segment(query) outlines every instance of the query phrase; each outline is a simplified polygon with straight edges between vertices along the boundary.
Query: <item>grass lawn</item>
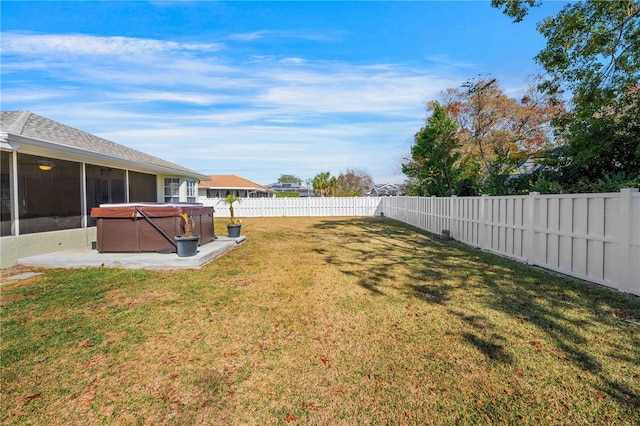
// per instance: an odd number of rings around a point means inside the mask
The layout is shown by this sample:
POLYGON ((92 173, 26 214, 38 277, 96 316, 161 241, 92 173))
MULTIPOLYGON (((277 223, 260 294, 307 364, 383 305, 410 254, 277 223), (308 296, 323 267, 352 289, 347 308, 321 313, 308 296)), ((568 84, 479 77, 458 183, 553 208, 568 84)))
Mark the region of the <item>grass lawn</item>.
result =
MULTIPOLYGON (((383 218, 261 218, 243 220, 247 242, 199 270, 162 272, 97 269, 55 270, 1 287, 1 423, 6 424, 342 424, 640 424, 640 325, 627 320, 640 318, 640 299, 436 239, 406 225, 383 218)), ((218 220, 219 234, 223 234, 224 220, 218 220)))

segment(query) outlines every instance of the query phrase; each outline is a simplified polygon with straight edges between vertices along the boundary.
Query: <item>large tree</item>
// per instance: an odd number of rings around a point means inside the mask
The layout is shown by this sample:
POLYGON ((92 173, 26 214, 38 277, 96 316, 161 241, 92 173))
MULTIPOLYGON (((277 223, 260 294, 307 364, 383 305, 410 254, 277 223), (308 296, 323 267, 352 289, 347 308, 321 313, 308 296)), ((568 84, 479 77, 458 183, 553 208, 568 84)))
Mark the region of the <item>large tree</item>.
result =
POLYGON ((457 138, 460 144, 461 157, 465 162, 478 161, 480 168, 480 180, 495 179, 496 174, 507 177, 514 170, 516 166, 530 155, 542 149, 548 148, 553 142, 550 130, 551 118, 564 107, 553 96, 541 95, 535 89, 538 77, 529 84, 524 96, 519 100, 507 96, 500 87, 496 79, 486 79, 470 80, 457 89, 449 89, 443 93, 444 108, 455 121, 458 127, 457 138))
POLYGON ((352 169, 348 168, 345 172, 340 173, 337 179, 337 185, 335 195, 345 197, 361 196, 365 194, 368 189, 373 186, 373 179, 363 170, 352 169))
POLYGON ((402 166, 402 171, 409 179, 409 192, 413 195, 432 196, 450 196, 458 193, 458 167, 457 162, 460 156, 458 151, 459 143, 456 137, 457 125, 437 101, 429 105, 428 109, 432 111, 426 123, 414 137, 414 144, 411 150, 411 158, 407 159, 402 166))
MULTIPOLYGON (((555 121, 559 133, 567 143, 565 153, 569 159, 564 174, 565 183, 576 189, 585 189, 585 183, 621 174, 640 176, 640 142, 638 104, 638 86, 640 79, 640 2, 636 0, 588 0, 568 4, 556 15, 538 23, 538 31, 547 38, 547 45, 535 58, 546 70, 552 83, 546 85, 547 92, 552 92, 562 85, 571 92, 573 108, 555 121)), ((500 8, 517 23, 525 17, 529 8, 539 3, 529 0, 492 0, 492 6, 500 8)))
POLYGON ((534 77, 528 83, 521 100, 507 96, 500 87, 496 79, 472 79, 460 87, 448 89, 441 94, 441 103, 429 102, 428 111, 433 111, 425 126, 416 134, 410 158, 403 164, 403 172, 409 178, 407 182, 408 192, 418 195, 474 195, 481 192, 497 195, 527 192, 529 183, 514 185, 513 175, 527 158, 534 158, 534 154, 555 147, 550 124, 554 115, 565 108, 554 96, 536 90, 542 78, 534 77))

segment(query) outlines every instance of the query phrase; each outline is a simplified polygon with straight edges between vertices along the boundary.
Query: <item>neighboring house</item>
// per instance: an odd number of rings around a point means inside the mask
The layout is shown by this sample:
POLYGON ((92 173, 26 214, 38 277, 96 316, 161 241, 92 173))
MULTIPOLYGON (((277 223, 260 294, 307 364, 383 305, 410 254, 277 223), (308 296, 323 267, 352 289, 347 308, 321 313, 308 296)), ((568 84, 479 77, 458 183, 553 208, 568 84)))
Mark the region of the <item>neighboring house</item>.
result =
MULTIPOLYGON (((549 169, 549 162, 544 160, 553 160, 560 161, 563 157, 563 151, 562 147, 556 147, 551 150, 541 150, 535 153, 528 154, 526 158, 519 163, 507 179, 513 179, 522 176, 530 175, 534 173, 539 173, 549 169)), ((551 171, 553 168, 551 165, 551 171)))
POLYGON ((315 196, 313 189, 308 187, 293 183, 281 183, 277 182, 279 183, 274 183, 267 185, 267 189, 268 188, 276 192, 287 192, 291 193, 295 192, 299 193, 300 197, 311 197, 315 196))
POLYGON ((233 175, 210 175, 208 180, 200 181, 198 188, 198 195, 199 199, 206 198, 222 198, 229 194, 244 198, 271 198, 275 197, 275 191, 243 178, 233 175))
POLYGON ((398 196, 405 195, 404 190, 401 186, 394 184, 382 184, 373 186, 370 190, 366 192, 366 196, 375 196, 373 197, 382 196, 398 196))
POLYGON ((91 208, 104 203, 143 202, 179 202, 196 201, 198 181, 209 177, 197 172, 26 111, 0 112, 0 141, 1 213, 0 246, 2 257, 0 267, 11 266, 19 257, 90 245, 96 238, 95 219, 90 216, 91 208))

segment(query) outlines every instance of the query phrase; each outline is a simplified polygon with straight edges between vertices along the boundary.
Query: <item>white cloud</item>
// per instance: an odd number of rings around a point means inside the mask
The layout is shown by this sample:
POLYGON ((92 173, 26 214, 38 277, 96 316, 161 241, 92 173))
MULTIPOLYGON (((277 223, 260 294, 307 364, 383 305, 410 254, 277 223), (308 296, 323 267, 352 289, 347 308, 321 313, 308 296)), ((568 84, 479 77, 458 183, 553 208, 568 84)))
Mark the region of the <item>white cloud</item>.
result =
POLYGON ((172 102, 199 105, 212 105, 227 102, 231 102, 235 99, 231 96, 218 96, 198 93, 182 92, 163 92, 165 91, 152 92, 138 91, 140 92, 115 94, 112 96, 117 98, 121 101, 128 101, 145 103, 156 102, 172 102))
POLYGON ((291 57, 289 58, 285 58, 280 60, 281 63, 286 64, 298 64, 296 65, 302 64, 306 62, 304 59, 295 57, 291 57))
POLYGON ((232 34, 227 38, 231 40, 246 41, 254 41, 262 38, 266 36, 268 33, 267 31, 253 31, 255 32, 242 33, 238 33, 232 34))
POLYGON ((213 52, 221 49, 223 45, 216 43, 187 43, 138 38, 120 37, 103 37, 79 34, 63 35, 35 34, 11 32, 2 32, 2 49, 4 54, 21 54, 26 55, 57 54, 108 55, 117 56, 143 54, 155 52, 194 51, 203 52, 213 52))
POLYGON ((43 102, 61 98, 69 95, 69 92, 65 91, 55 91, 51 90, 45 91, 33 91, 35 92, 20 90, 15 91, 9 91, 7 92, 3 91, 2 96, 2 102, 6 104, 15 103, 25 103, 23 104, 43 102))
POLYGON ((230 40, 246 42, 251 42, 267 38, 290 39, 300 39, 310 41, 329 41, 335 38, 333 35, 325 31, 321 33, 309 31, 288 31, 266 30, 257 31, 242 33, 235 33, 228 36, 227 39, 230 40))
POLYGON ((232 49, 217 50, 219 45, 83 35, 64 36, 5 33, 3 37, 3 108, 9 103, 12 109, 25 109, 111 140, 205 173, 234 173, 260 183, 275 181, 280 173, 294 173, 305 179, 325 170, 335 174, 349 167, 366 169, 377 181, 391 179, 414 134, 424 122, 424 101, 436 98, 444 88, 457 86, 462 81, 454 67, 441 74, 438 70, 415 68, 400 64, 374 63, 359 65, 338 61, 320 61, 302 57, 251 56, 244 58, 236 56, 232 49), (38 77, 20 82, 20 78, 6 84, 23 70, 28 70, 38 77), (51 58, 46 68, 39 55, 51 58))

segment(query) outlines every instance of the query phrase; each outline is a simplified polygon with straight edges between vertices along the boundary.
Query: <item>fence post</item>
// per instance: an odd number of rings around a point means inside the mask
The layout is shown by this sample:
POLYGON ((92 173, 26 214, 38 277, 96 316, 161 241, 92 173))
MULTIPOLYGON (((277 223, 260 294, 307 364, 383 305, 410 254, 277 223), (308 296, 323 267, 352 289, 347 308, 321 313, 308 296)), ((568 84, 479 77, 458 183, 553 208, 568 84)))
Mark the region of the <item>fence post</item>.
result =
POLYGON ((535 263, 536 244, 535 225, 535 218, 536 200, 540 194, 539 192, 530 192, 529 196, 526 200, 528 204, 526 211, 524 229, 525 227, 525 242, 524 259, 526 263, 531 264, 535 263))
POLYGON ((632 222, 635 216, 632 210, 632 202, 631 198, 632 194, 639 191, 638 188, 625 188, 620 190, 619 212, 606 212, 615 215, 619 223, 618 229, 619 245, 619 250, 617 259, 619 274, 619 290, 626 292, 634 292, 638 287, 638 281, 640 278, 633 276, 633 267, 630 254, 631 254, 632 222))
POLYGON ((435 204, 436 198, 433 194, 430 198, 429 220, 429 222, 428 231, 434 233, 436 219, 435 216, 435 204))
POLYGON ((486 210, 488 203, 488 195, 483 194, 480 199, 480 214, 479 221, 480 225, 479 234, 479 246, 482 250, 486 250, 486 242, 488 233, 487 230, 487 222, 486 224, 487 217, 486 210))
POLYGON ((458 223, 457 218, 457 210, 456 212, 457 204, 457 196, 453 194, 450 198, 450 216, 451 220, 449 226, 450 234, 451 238, 456 239, 458 238, 457 227, 458 223))

